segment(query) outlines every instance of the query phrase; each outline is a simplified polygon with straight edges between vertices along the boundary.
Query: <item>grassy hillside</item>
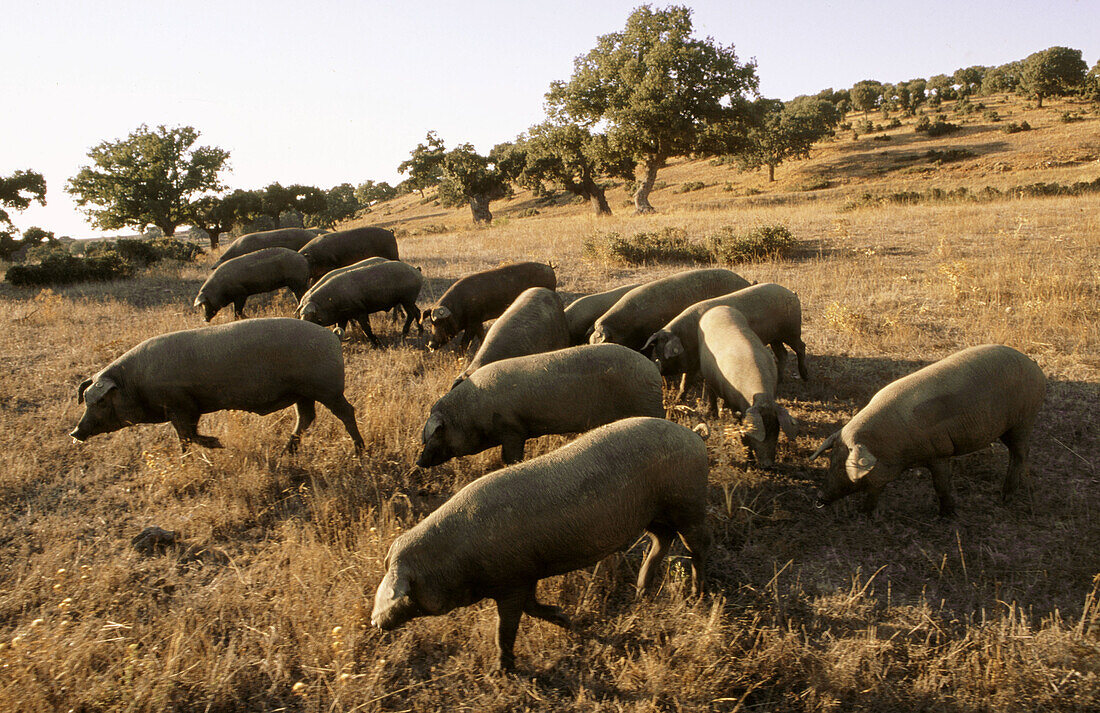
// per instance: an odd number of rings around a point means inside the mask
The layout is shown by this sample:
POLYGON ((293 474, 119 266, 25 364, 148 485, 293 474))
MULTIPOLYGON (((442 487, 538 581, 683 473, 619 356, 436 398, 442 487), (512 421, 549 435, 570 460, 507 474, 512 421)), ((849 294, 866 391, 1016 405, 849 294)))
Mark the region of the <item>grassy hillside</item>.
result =
MULTIPOLYGON (((348 388, 368 449, 359 463, 339 422, 322 408, 296 456, 278 454, 294 421, 290 411, 263 417, 229 411, 204 417, 201 427, 227 446, 182 457, 170 426, 140 426, 74 446, 65 435, 79 417, 75 385, 139 341, 162 332, 201 326, 192 302, 208 266, 164 265, 137 279, 39 292, 0 288, 0 355, 6 369, 0 394, 0 710, 726 710, 1095 710, 1100 704, 1100 521, 1100 195, 875 203, 863 195, 1013 187, 1040 182, 1066 184, 1100 178, 1100 117, 1063 124, 1060 115, 1086 108, 1057 102, 1040 111, 998 98, 982 100, 1002 121, 971 114, 958 133, 933 139, 915 134, 911 125, 853 139, 850 130, 777 171, 777 182, 706 161, 679 161, 660 173, 655 216, 633 217, 621 187, 608 196, 616 216, 597 220, 583 204, 546 205, 525 194, 493 204, 494 226, 475 230, 466 210, 448 210, 406 195, 357 220, 398 229, 402 256, 428 275, 422 306, 462 274, 519 259, 553 260, 566 298, 672 272, 684 265, 628 266, 587 259, 582 244, 593 236, 677 228, 694 237, 761 224, 785 224, 800 242, 794 257, 734 266, 746 278, 785 284, 801 296, 812 380, 801 383, 791 366, 779 397, 804 427, 795 443, 781 439, 778 468, 764 471, 746 463, 727 412, 711 423, 710 523, 715 537, 706 599, 691 600, 683 558, 671 557, 656 595, 636 600, 633 586, 643 546, 540 586, 542 600, 563 606, 579 626, 574 634, 525 618, 517 641, 519 676, 493 676, 495 612, 489 601, 383 634, 368 627, 371 601, 389 543, 462 485, 500 465, 498 449, 425 471, 413 466, 428 409, 463 366, 454 348, 430 354, 413 338, 402 341, 388 320, 375 319, 384 351, 355 338, 345 344, 348 388), (859 514, 854 499, 817 511, 811 505, 825 462, 808 460, 815 447, 889 381, 970 344, 1006 343, 1034 357, 1049 377, 1048 397, 1033 441, 1033 480, 1009 505, 998 500, 1007 454, 999 444, 955 460, 958 517, 941 521, 927 473, 913 473, 888 486, 873 520, 859 514), (129 540, 152 524, 179 532, 183 544, 147 557, 129 540), (927 151, 973 153, 948 163, 934 163, 927 151), (1006 135, 1000 126, 1025 119, 1033 131, 1006 135), (677 193, 687 182, 703 182, 703 189, 677 193)), ((283 294, 251 305, 251 315, 290 315, 292 299, 283 294)), ((529 443, 529 455, 544 454, 570 439, 550 436, 529 443)))

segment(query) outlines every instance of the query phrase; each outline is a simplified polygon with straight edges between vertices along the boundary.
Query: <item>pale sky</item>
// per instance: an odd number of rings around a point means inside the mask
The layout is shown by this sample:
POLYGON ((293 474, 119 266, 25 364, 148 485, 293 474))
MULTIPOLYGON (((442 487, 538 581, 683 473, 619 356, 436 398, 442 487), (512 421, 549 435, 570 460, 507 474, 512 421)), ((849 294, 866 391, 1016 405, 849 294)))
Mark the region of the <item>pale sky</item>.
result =
MULTIPOLYGON (((431 128, 451 147, 469 140, 483 153, 544 119, 544 94, 553 80, 570 78, 573 59, 592 48, 598 35, 620 30, 638 1, 604 0, 472 0, 448 2, 348 0, 78 1, 7 0, 0 8, 0 98, 0 176, 30 168, 46 176, 48 204, 13 216, 18 229, 36 225, 73 238, 97 235, 63 190, 68 179, 88 163, 87 150, 103 141, 123 138, 140 125, 192 125, 201 132, 199 145, 215 145, 232 153, 226 181, 232 188, 258 189, 274 181, 330 187, 343 182, 400 181, 396 168, 431 128)), ((816 2, 785 0, 692 1, 696 34, 734 47, 741 60, 757 59, 761 94, 784 99, 828 88, 845 88, 864 78, 893 82, 955 71, 959 66, 1003 64, 1056 44, 1081 50, 1090 68, 1100 56, 1100 0, 939 0, 816 2)))

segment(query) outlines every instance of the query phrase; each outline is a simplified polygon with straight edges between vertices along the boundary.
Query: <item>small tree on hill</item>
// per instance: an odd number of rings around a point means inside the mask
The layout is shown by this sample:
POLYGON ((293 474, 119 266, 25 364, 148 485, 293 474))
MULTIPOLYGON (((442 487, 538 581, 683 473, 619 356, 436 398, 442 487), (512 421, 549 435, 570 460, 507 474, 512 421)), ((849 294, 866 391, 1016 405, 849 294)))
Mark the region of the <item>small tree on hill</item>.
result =
POLYGON ((849 91, 852 107, 857 111, 872 111, 877 107, 883 96, 883 84, 874 80, 862 80, 854 85, 849 91))
POLYGON ((969 96, 978 93, 981 87, 985 73, 991 68, 977 65, 966 68, 961 68, 955 71, 952 77, 954 84, 958 86, 958 94, 961 96, 969 96))
POLYGON ((659 11, 645 4, 632 12, 623 31, 600 36, 594 49, 574 60, 574 73, 568 82, 554 81, 547 95, 550 116, 561 123, 574 122, 586 127, 602 124, 613 149, 633 157, 645 172, 634 195, 636 213, 648 213, 654 210, 648 199, 659 171, 672 156, 728 154, 744 135, 745 111, 744 92, 755 92, 758 85, 754 62, 740 63, 732 46, 724 47, 710 38, 703 40, 692 37, 691 9, 676 5, 659 11))
POLYGON ((593 134, 586 128, 574 123, 561 124, 547 121, 531 129, 522 142, 524 162, 513 175, 517 183, 531 189, 538 195, 546 191, 542 183, 548 183, 589 201, 596 215, 612 215, 605 194, 606 188, 599 180, 604 177, 633 180, 636 163, 632 156, 613 149, 605 134, 593 134))
POLYGON ((320 212, 311 216, 306 225, 331 229, 340 222, 353 218, 362 205, 356 196, 355 189, 350 183, 342 183, 332 188, 324 194, 325 206, 320 212))
POLYGON ((832 103, 803 96, 787 104, 775 99, 758 99, 753 105, 757 115, 756 125, 749 133, 748 148, 739 154, 739 162, 742 168, 748 170, 767 166, 769 181, 774 181, 775 168, 787 159, 807 157, 814 143, 832 132, 841 117, 832 103))
POLYGON ((496 168, 495 164, 488 158, 477 153, 471 144, 465 143, 446 153, 442 161, 441 174, 442 179, 439 185, 439 196, 444 205, 453 207, 469 204, 474 223, 490 224, 493 218, 489 208, 490 201, 506 196, 508 191, 506 178, 496 168))
POLYGON ((261 192, 238 189, 225 196, 205 196, 192 203, 192 214, 189 222, 195 227, 207 233, 209 237, 211 249, 218 248, 221 234, 231 232, 237 225, 246 225, 262 214, 263 203, 261 192))
POLYGON ((1035 97, 1040 108, 1044 97, 1065 95, 1081 88, 1084 82, 1087 65, 1083 60, 1081 51, 1064 47, 1054 46, 1042 51, 1034 53, 1024 60, 1020 77, 1020 88, 1030 96, 1035 97))
POLYGON ((989 68, 982 77, 981 93, 987 95, 1016 92, 1020 84, 1020 79, 1022 72, 1022 62, 1011 62, 995 67, 989 68))
MULTIPOLYGON (((25 211, 34 201, 46 206, 46 182, 41 174, 28 170, 20 170, 7 177, 0 176, 0 259, 8 259, 22 246, 16 239, 17 232, 14 227, 9 210, 25 211)), ((29 234, 32 229, 27 229, 29 234)))
POLYGON ((159 125, 154 131, 143 125, 124 139, 104 142, 88 151, 93 165, 84 167, 69 181, 66 189, 99 229, 114 230, 129 227, 142 231, 151 224, 159 228, 170 237, 180 225, 189 222, 192 201, 204 194, 224 189, 218 174, 227 168, 229 153, 217 147, 194 146, 201 134, 190 126, 170 128, 159 125))
POLYGON ((355 190, 355 196, 361 205, 369 207, 377 203, 392 199, 398 195, 397 189, 386 182, 376 182, 372 180, 367 180, 359 185, 355 190))
POLYGON ((435 132, 431 130, 427 132, 425 142, 417 145, 411 153, 411 158, 399 164, 398 171, 403 174, 408 173, 409 177, 404 183, 423 197, 425 189, 438 185, 442 178, 442 167, 445 151, 444 143, 435 132))

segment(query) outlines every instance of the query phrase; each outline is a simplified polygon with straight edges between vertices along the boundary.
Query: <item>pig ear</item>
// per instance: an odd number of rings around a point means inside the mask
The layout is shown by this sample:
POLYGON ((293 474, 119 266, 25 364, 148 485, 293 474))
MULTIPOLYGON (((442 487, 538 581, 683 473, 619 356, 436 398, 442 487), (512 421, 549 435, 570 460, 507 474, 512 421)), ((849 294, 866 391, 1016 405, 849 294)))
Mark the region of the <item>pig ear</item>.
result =
POLYGON ((431 414, 424 427, 422 435, 422 442, 427 443, 438 430, 444 427, 444 422, 441 416, 437 413, 431 414))
POLYGON ((853 483, 857 483, 871 471, 877 462, 877 458, 862 444, 856 444, 852 449, 846 461, 845 467, 849 478, 853 483))
POLYGON ((194 307, 199 307, 205 304, 209 301, 206 295, 200 293, 196 298, 193 304, 194 307))
POLYGON ((793 440, 798 437, 799 428, 799 424, 789 413, 786 409, 781 406, 777 405, 776 410, 777 415, 781 429, 788 439, 793 440))
POLYGON ((85 379, 78 387, 77 398, 78 404, 84 402, 84 397, 86 389, 93 383, 93 379, 85 379))
POLYGON ((117 388, 117 383, 113 380, 107 377, 101 377, 84 390, 83 396, 85 401, 89 404, 96 402, 107 394, 112 389, 117 388))
POLYGON ((673 335, 668 341, 665 346, 665 352, 664 357, 667 359, 671 359, 679 356, 683 354, 684 350, 682 342, 677 336, 673 335))
POLYGON ((640 350, 644 354, 650 351, 651 348, 653 347, 658 336, 658 333, 653 333, 647 340, 640 350))
POLYGON ((765 425, 760 411, 757 408, 753 407, 747 410, 742 420, 744 425, 744 433, 749 437, 759 442, 765 441, 765 425))
POLYGON ((838 430, 826 438, 826 439, 811 456, 809 460, 815 460, 833 447, 841 432, 838 430))
POLYGON ((451 311, 446 307, 436 307, 431 310, 431 321, 440 321, 445 320, 451 316, 451 311))

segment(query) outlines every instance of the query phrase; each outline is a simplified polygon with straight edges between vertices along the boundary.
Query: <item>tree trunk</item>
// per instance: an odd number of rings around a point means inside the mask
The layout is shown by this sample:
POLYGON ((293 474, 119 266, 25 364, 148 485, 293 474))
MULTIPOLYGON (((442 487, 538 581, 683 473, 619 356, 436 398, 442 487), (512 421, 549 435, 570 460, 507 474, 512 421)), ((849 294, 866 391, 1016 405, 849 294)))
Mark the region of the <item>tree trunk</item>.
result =
POLYGON ((1043 106, 1042 102, 1043 100, 1043 96, 1040 92, 1037 95, 1037 108, 1042 108, 1043 106))
POLYGON ((775 182, 775 164, 768 164, 768 176, 769 182, 775 182))
POLYGON ((634 196, 635 208, 635 214, 644 214, 657 212, 649 202, 648 197, 653 188, 661 162, 654 160, 645 162, 645 175, 642 182, 637 189, 634 196))
POLYGON ((585 176, 582 181, 579 192, 587 197, 597 216, 611 216, 612 212, 607 202, 604 189, 589 176, 585 176))
POLYGON ((469 203, 474 223, 479 224, 483 223, 487 225, 492 223, 492 215, 489 208, 491 198, 485 194, 470 196, 469 203))
POLYGON ((220 235, 216 227, 207 231, 209 238, 210 247, 212 250, 219 248, 219 239, 220 235))

